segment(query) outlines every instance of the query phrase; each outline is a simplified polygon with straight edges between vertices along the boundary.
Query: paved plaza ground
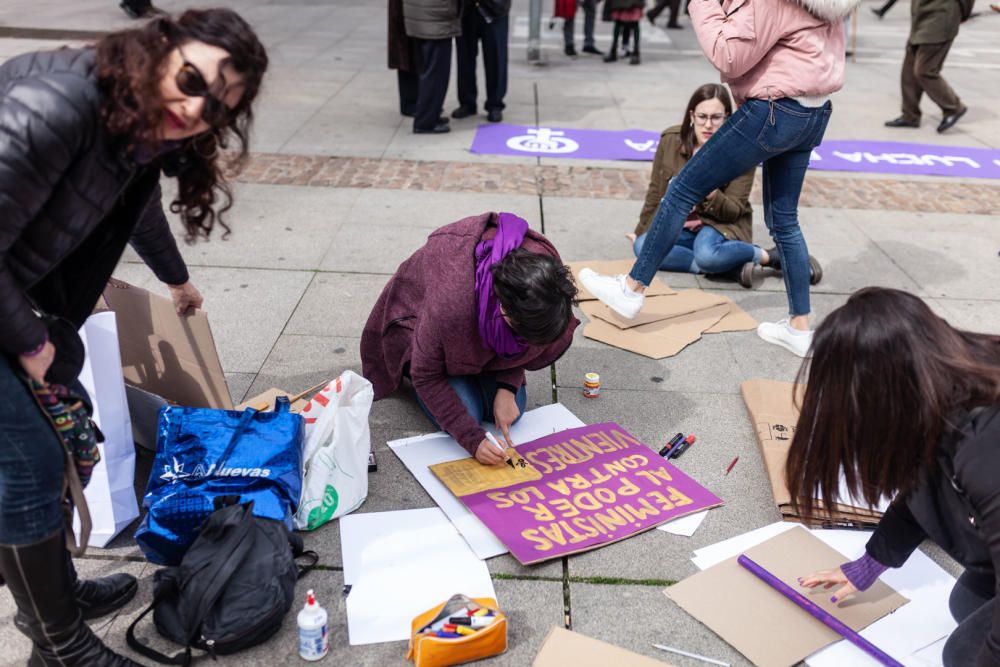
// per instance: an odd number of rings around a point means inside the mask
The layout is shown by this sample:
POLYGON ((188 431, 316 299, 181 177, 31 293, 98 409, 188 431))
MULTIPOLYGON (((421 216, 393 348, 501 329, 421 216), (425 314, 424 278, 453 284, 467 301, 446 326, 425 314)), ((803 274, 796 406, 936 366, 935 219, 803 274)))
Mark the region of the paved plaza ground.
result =
MULTIPOLYGON (((231 238, 182 247, 194 281, 203 292, 234 401, 274 386, 300 391, 349 369, 360 372, 359 337, 368 312, 391 273, 437 226, 491 209, 516 212, 552 239, 566 260, 625 258, 631 251, 623 236, 637 221, 649 164, 473 155, 468 150, 479 118, 455 121, 447 136, 414 135, 398 111, 395 74, 386 68, 385 3, 381 0, 232 0, 265 40, 273 63, 258 109, 251 167, 236 181, 231 238)), ((570 351, 549 371, 529 373, 529 408, 560 401, 586 422, 614 420, 652 446, 680 430, 700 439, 680 466, 726 500, 690 539, 652 531, 595 551, 526 568, 506 555, 488 560, 501 606, 510 614, 510 650, 489 665, 529 665, 550 627, 558 624, 650 656, 653 642, 668 643, 743 666, 747 660, 662 595, 665 585, 693 574, 692 550, 779 519, 738 386, 749 378, 793 379, 800 360, 747 332, 710 336, 673 358, 656 361, 585 340, 579 333, 570 351), (600 372, 604 384, 600 400, 583 400, 579 387, 587 371, 600 372), (741 461, 728 477, 722 472, 737 454, 741 461)), ((824 264, 824 280, 812 290, 817 322, 860 287, 878 284, 912 291, 955 325, 1000 334, 1000 229, 996 215, 1000 184, 995 181, 810 172, 799 215, 811 252, 824 264)), ((695 86, 718 79, 689 30, 666 31, 643 24, 643 65, 563 56, 560 30, 543 28, 542 65, 527 63, 528 0, 514 0, 506 122, 585 128, 658 130, 677 123, 695 86)), ((971 111, 951 132, 937 136, 938 110, 925 100, 923 128, 891 131, 881 125, 899 110, 898 77, 909 21, 908 2, 900 2, 881 23, 871 15, 867 0, 861 10, 856 59, 848 64, 846 86, 835 98, 828 139, 878 139, 999 148, 1000 14, 988 13, 964 25, 944 71, 971 111)), ((130 25, 113 0, 0 0, 0 58, 90 38, 92 34, 130 25)), ((380 462, 361 512, 433 507, 433 502, 387 447, 387 441, 428 432, 430 427, 410 396, 404 394, 376 403, 371 414, 372 443, 380 462)), ((332 654, 325 662, 340 665, 403 665, 406 643, 349 647, 343 599, 339 526, 335 523, 305 536, 307 546, 319 552, 321 567, 299 588, 296 608, 312 586, 331 614, 332 654)), ((128 570, 140 578, 139 596, 118 614, 92 625, 107 643, 125 652, 125 627, 150 600, 154 567, 143 560, 128 530, 107 549, 92 549, 77 565, 84 576, 128 570)), ((752 290, 698 276, 660 274, 672 286, 720 290, 760 321, 781 319, 787 311, 781 279, 767 276, 752 290)), ((253 650, 219 661, 231 665, 273 665, 297 661, 294 614, 288 615, 280 635, 253 650)), ((30 645, 12 626, 13 604, 0 592, 0 664, 24 664, 30 645)), ((127 255, 115 275, 146 288, 165 291, 134 255, 127 255)), ((611 26, 598 23, 599 47, 608 48, 611 26)), ((187 0, 163 0, 159 5, 173 12, 187 6, 187 0)), ((755 239, 765 244, 763 221, 756 216, 755 239)), ((676 657, 673 664, 693 667, 699 663, 676 657)), ((457 105, 453 85, 445 110, 457 105)), ((142 457, 139 474, 149 470, 149 457, 142 457)))

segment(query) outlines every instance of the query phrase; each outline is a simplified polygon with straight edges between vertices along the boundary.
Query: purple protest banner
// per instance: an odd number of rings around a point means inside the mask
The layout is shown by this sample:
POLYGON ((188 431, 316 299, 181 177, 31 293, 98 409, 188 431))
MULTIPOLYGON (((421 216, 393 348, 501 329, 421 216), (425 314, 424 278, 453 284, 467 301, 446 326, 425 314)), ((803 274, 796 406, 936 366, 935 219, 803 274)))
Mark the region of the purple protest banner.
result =
MULTIPOLYGON (((817 170, 916 175, 931 175, 999 179, 1000 175, 1000 150, 897 142, 841 140, 828 140, 813 150, 809 167, 817 170)), ((616 131, 519 126, 515 125, 492 124, 479 126, 470 149, 472 153, 612 160, 653 160, 659 140, 659 133, 635 129, 616 131)))
POLYGON ((654 452, 616 423, 609 422, 562 431, 518 446, 515 454, 522 459, 512 472, 508 466, 484 466, 471 458, 431 466, 431 470, 496 536, 523 565, 597 548, 626 538, 676 518, 722 504, 722 500, 654 452))

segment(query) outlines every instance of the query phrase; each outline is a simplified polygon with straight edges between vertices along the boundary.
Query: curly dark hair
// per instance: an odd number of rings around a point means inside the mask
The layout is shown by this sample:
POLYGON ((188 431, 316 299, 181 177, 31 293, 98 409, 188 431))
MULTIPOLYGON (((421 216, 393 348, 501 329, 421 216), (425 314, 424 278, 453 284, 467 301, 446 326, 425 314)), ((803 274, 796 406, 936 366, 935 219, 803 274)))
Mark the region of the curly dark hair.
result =
POLYGON ((162 15, 137 28, 111 33, 96 44, 98 83, 104 97, 102 118, 109 132, 131 152, 141 146, 158 150, 162 144, 157 132, 162 120, 162 102, 158 88, 168 56, 176 47, 192 41, 200 41, 223 49, 230 54, 225 62, 244 78, 244 91, 238 104, 227 117, 225 124, 188 139, 165 159, 164 170, 178 179, 178 194, 169 208, 180 216, 186 228, 188 242, 208 237, 217 222, 228 234, 229 228, 221 217, 232 207, 232 193, 225 176, 226 172, 235 173, 245 164, 248 156, 248 137, 253 118, 252 104, 258 93, 268 62, 266 51, 251 27, 234 10, 220 9, 187 10, 177 20, 162 15), (234 136, 237 144, 230 149, 230 141, 234 136))
POLYGON ((559 339, 565 332, 573 318, 572 310, 577 294, 570 269, 551 256, 531 252, 523 248, 516 248, 491 267, 495 293, 516 335, 535 345, 546 345, 559 339))

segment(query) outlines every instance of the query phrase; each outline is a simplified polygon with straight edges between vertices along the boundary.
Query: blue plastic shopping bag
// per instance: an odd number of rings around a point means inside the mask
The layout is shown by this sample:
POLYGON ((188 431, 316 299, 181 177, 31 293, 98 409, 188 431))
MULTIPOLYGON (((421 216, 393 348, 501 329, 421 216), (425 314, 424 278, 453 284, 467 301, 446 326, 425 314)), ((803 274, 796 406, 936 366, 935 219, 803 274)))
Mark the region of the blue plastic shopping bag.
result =
POLYGON ((260 412, 250 409, 241 412, 200 408, 166 407, 160 410, 157 434, 157 451, 143 503, 148 511, 134 537, 149 561, 161 564, 176 565, 195 538, 202 523, 215 510, 215 498, 238 496, 239 500, 228 500, 226 504, 252 502, 255 516, 283 521, 290 530, 302 489, 302 451, 304 440, 304 424, 301 416, 290 413, 287 399, 279 400, 275 412, 260 412))

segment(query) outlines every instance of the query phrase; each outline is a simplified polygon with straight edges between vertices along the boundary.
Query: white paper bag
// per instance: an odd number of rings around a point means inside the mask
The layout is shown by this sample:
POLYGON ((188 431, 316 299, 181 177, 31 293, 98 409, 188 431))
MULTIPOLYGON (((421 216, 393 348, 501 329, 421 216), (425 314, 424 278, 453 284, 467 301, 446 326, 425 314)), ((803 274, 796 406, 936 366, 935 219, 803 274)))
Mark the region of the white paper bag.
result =
MULTIPOLYGON (((99 445, 101 460, 95 467, 85 493, 93 524, 88 544, 92 547, 104 547, 139 515, 139 510, 134 490, 135 452, 121 364, 115 313, 105 312, 90 316, 79 332, 86 349, 86 359, 79 379, 89 395, 94 411, 93 418, 105 437, 105 442, 99 445)), ((79 516, 74 516, 74 531, 79 531, 79 516)))
POLYGON ((368 487, 368 460, 371 444, 368 418, 373 400, 373 388, 370 382, 351 371, 345 371, 310 400, 300 413, 306 421, 305 433, 306 441, 303 454, 304 468, 301 500, 294 520, 294 528, 301 530, 312 530, 335 518, 348 514, 358 508, 366 498, 368 487))

